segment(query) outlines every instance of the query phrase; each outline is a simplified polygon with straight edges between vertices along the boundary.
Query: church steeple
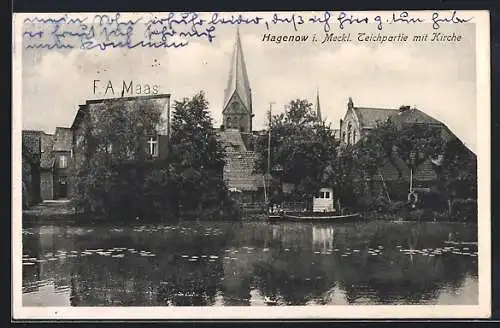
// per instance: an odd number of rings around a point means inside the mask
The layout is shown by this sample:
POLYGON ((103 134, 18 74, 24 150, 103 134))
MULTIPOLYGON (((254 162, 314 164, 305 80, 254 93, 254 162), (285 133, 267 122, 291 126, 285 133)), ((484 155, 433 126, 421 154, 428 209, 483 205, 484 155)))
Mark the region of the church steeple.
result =
POLYGON ((236 37, 232 57, 227 86, 224 93, 223 116, 225 126, 229 128, 239 128, 239 129, 247 132, 251 132, 252 126, 252 98, 250 85, 243 53, 239 30, 237 26, 236 37))
POLYGON ((316 114, 319 121, 322 121, 322 116, 321 111, 320 104, 319 89, 317 89, 316 104, 316 114))

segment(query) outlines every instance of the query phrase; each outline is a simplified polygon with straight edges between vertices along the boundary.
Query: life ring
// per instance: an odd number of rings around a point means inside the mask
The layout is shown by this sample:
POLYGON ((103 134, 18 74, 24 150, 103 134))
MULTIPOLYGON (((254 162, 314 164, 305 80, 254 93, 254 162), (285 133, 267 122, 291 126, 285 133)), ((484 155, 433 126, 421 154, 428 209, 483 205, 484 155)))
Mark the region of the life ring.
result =
POLYGON ((413 206, 415 206, 417 204, 418 200, 418 195, 414 192, 410 192, 408 195, 408 203, 413 206))

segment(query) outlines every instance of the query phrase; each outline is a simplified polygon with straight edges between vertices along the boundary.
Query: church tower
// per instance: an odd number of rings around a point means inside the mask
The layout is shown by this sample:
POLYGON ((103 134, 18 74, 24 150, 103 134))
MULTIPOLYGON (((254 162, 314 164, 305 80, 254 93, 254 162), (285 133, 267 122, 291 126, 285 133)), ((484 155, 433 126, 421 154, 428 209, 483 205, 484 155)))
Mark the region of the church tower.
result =
POLYGON ((322 117, 320 105, 319 88, 317 91, 316 102, 316 112, 317 118, 320 122, 322 121, 322 117))
POLYGON ((223 118, 223 124, 226 129, 237 129, 242 132, 252 132, 252 119, 254 115, 252 112, 252 98, 250 85, 248 77, 240 38, 239 29, 237 28, 235 41, 227 85, 224 93, 223 118))

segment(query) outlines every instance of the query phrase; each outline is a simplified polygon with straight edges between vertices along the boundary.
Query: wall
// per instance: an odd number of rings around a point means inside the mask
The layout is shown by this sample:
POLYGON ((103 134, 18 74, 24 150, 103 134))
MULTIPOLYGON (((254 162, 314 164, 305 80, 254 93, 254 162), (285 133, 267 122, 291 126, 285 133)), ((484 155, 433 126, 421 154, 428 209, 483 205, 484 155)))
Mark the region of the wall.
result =
MULTIPOLYGON (((351 133, 355 131, 356 133, 356 138, 355 142, 356 142, 360 139, 361 135, 360 128, 358 124, 357 120, 355 117, 353 109, 349 108, 347 111, 345 116, 340 127, 339 136, 340 141, 345 144, 347 143, 348 134, 348 130, 349 122, 351 125, 351 133), (344 132, 345 134, 345 140, 344 137, 344 132)), ((351 137, 352 139, 352 134, 351 137)))
POLYGON ((334 211, 334 207, 333 190, 330 188, 321 188, 319 192, 319 194, 324 193, 328 193, 329 198, 323 198, 317 197, 319 198, 313 198, 313 211, 315 212, 334 211))
POLYGON ((53 175, 51 171, 47 171, 45 170, 41 172, 41 196, 42 200, 52 200, 53 198, 53 175))
POLYGON ((241 131, 246 132, 251 132, 252 128, 252 123, 251 114, 249 114, 250 109, 246 108, 236 93, 235 93, 232 98, 228 105, 223 111, 223 124, 227 129, 235 128, 241 131), (228 119, 230 120, 228 125, 228 119))

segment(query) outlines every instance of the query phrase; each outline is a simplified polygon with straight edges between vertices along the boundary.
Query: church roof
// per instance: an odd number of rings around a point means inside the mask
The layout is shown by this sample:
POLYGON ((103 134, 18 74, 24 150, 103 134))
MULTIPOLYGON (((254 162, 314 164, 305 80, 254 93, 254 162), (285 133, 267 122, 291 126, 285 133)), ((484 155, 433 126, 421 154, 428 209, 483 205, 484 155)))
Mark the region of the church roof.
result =
POLYGON ((237 94, 248 111, 252 113, 252 108, 251 91, 245 62, 242 47, 239 31, 239 29, 237 29, 235 42, 232 57, 227 86, 224 93, 224 109, 227 107, 231 99, 235 93, 237 94))
POLYGON ((399 113, 398 109, 374 108, 357 107, 353 107, 353 111, 354 111, 359 121, 360 128, 375 128, 378 122, 382 122, 387 121, 388 118, 394 115, 399 113))
POLYGON ((438 125, 442 125, 443 123, 439 121, 419 110, 415 108, 409 108, 411 109, 401 110, 395 115, 391 119, 394 123, 416 124, 425 124, 438 125))
POLYGON ((241 191, 256 191, 263 186, 263 176, 254 172, 255 163, 257 159, 257 153, 250 151, 236 151, 234 152, 226 152, 226 163, 223 174, 223 178, 226 184, 229 189, 234 188, 241 191))
POLYGON ((257 153, 247 150, 241 134, 238 130, 232 130, 226 129, 226 130, 218 132, 218 137, 224 148, 226 154, 225 159, 226 163, 224 167, 223 178, 226 184, 229 189, 234 188, 241 191, 256 191, 263 186, 262 175, 254 173, 255 164, 258 157, 257 153))

